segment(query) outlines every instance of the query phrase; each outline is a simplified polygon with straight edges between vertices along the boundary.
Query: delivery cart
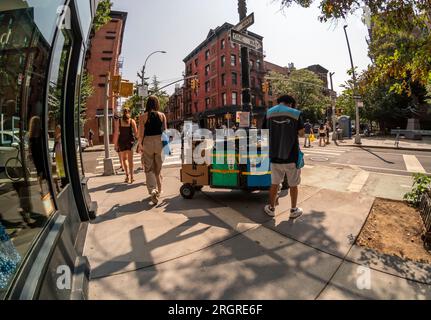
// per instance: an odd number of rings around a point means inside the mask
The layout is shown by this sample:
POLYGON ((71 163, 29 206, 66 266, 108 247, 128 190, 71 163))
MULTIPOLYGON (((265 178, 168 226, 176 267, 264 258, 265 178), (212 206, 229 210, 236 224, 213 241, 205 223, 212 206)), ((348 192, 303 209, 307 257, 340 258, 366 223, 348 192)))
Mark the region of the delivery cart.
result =
MULTIPOLYGON (((182 185, 180 189, 180 193, 184 199, 192 199, 197 191, 201 191, 204 186, 208 186, 214 189, 224 189, 252 191, 261 190, 269 190, 271 186, 270 156, 259 147, 252 152, 247 144, 245 152, 241 148, 240 138, 229 138, 225 137, 224 146, 221 150, 217 148, 218 144, 210 149, 200 146, 206 141, 193 141, 190 151, 185 149, 183 140, 181 156, 182 158, 182 165, 180 175, 182 185), (207 163, 198 164, 191 160, 191 155, 196 154, 196 148, 200 148, 202 158, 209 155, 205 158, 213 160, 207 163), (235 146, 235 150, 230 150, 227 148, 229 140, 234 139, 235 146)), ((284 190, 288 189, 287 177, 280 188, 284 190)))

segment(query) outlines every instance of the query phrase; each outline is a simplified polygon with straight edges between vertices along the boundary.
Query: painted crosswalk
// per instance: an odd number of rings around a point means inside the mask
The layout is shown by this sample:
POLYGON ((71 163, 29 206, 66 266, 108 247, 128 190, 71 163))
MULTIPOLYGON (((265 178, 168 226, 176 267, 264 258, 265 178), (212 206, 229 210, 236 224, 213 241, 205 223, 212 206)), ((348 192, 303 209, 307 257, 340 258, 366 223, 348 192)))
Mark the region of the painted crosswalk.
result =
POLYGON ((344 147, 342 148, 334 146, 325 146, 327 147, 323 147, 303 148, 301 149, 307 158, 308 157, 320 157, 335 158, 341 156, 346 153, 352 150, 352 148, 344 147))
MULTIPOLYGON (((172 148, 172 155, 165 157, 163 164, 164 167, 170 166, 181 165, 181 154, 179 148, 172 148)), ((121 166, 119 156, 114 150, 110 150, 110 156, 113 162, 114 168, 116 170, 120 169, 121 166)), ((141 154, 134 153, 133 158, 134 169, 142 168, 141 154)), ((102 155, 97 158, 97 162, 96 171, 99 172, 103 171, 104 167, 104 156, 102 155)))

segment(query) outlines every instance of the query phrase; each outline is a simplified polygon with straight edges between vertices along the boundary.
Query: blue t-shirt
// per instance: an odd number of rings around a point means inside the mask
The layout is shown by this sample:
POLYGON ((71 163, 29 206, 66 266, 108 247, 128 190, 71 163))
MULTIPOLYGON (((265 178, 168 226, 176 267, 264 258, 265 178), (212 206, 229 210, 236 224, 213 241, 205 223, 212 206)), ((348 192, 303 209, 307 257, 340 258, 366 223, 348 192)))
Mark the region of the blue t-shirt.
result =
POLYGON ((312 125, 308 122, 307 122, 304 124, 305 134, 311 134, 312 132, 312 125))
POLYGON ((283 105, 278 105, 268 110, 263 123, 263 129, 269 129, 270 141, 269 146, 270 158, 272 163, 278 163, 282 164, 297 163, 300 148, 299 147, 299 143, 298 132, 304 128, 304 122, 300 111, 283 105))

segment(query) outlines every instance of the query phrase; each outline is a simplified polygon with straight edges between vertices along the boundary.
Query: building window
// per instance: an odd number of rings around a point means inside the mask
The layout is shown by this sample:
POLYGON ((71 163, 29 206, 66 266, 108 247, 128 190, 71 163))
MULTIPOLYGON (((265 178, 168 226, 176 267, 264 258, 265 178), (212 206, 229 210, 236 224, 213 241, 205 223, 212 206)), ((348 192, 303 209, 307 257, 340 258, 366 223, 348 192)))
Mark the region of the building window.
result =
POLYGON ((208 76, 210 72, 210 65, 207 65, 205 68, 205 75, 208 76))
POLYGON ((196 68, 197 66, 198 68, 198 59, 195 59, 194 63, 196 68))
POLYGON ((221 49, 224 49, 225 47, 225 39, 222 39, 221 42, 221 49))
POLYGON ((260 70, 261 68, 261 61, 259 60, 256 61, 256 66, 257 70, 260 70))
POLYGON ((222 85, 223 87, 226 86, 226 78, 225 74, 222 74, 221 79, 222 85))
POLYGON ((226 59, 224 55, 221 57, 221 67, 224 67, 226 62, 226 59))
POLYGON ((210 90, 210 81, 206 81, 208 82, 205 82, 205 92, 209 92, 210 90))
POLYGON ((232 75, 232 85, 236 85, 238 84, 237 73, 233 72, 232 75))
POLYGON ((195 111, 197 114, 198 110, 198 102, 195 102, 194 105, 195 111))
POLYGON ((250 60, 250 68, 253 69, 254 65, 254 61, 252 60, 250 60))
POLYGON ((237 60, 236 55, 232 54, 231 57, 231 66, 235 67, 237 64, 237 60))
POLYGON ((210 98, 206 98, 205 101, 205 105, 206 109, 209 109, 210 105, 210 98))
POLYGON ((236 106, 238 103, 238 98, 237 100, 238 96, 238 93, 236 92, 232 92, 232 105, 236 106))
POLYGON ((222 95, 222 106, 226 106, 227 104, 227 95, 228 94, 224 93, 222 95))
POLYGON ((113 40, 117 37, 113 36, 106 36, 104 37, 108 40, 113 40))
POLYGON ((210 56, 210 50, 208 49, 205 53, 205 59, 208 60, 210 56))

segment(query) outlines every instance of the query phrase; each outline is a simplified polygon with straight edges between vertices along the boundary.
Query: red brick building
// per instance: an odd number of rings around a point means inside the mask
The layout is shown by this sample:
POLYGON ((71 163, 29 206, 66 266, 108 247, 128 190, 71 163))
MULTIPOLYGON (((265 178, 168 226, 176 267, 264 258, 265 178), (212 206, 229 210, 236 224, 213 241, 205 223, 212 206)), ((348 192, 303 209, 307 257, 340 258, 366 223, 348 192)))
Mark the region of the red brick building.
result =
MULTIPOLYGON (((86 121, 84 128, 85 137, 88 137, 90 127, 94 133, 94 144, 102 144, 104 140, 104 117, 105 95, 106 97, 105 88, 106 75, 109 71, 111 75, 119 75, 120 63, 119 59, 121 52, 124 33, 127 16, 127 12, 111 11, 111 21, 101 28, 91 37, 91 41, 87 56, 86 69, 93 77, 94 94, 87 100, 86 121)), ((112 118, 118 103, 118 99, 113 98, 109 100, 110 120, 110 133, 112 139, 112 118)), ((112 90, 109 95, 113 97, 112 90)))
POLYGON ((167 118, 169 128, 174 128, 179 129, 181 128, 184 116, 184 87, 177 86, 174 93, 170 96, 167 108, 165 111, 167 118))
MULTIPOLYGON (((230 41, 229 32, 233 25, 226 23, 209 32, 207 38, 184 59, 186 71, 186 77, 195 76, 199 81, 199 88, 192 90, 190 81, 185 82, 184 93, 184 112, 182 120, 192 120, 205 128, 212 129, 226 123, 225 116, 229 112, 234 120, 236 112, 241 110, 242 98, 242 82, 240 46, 230 41)), ((263 49, 260 53, 250 50, 250 80, 253 110, 256 118, 262 118, 266 108, 264 96, 262 92, 262 85, 265 74, 263 49)), ((256 34, 248 33, 262 41, 263 37, 256 34)))

